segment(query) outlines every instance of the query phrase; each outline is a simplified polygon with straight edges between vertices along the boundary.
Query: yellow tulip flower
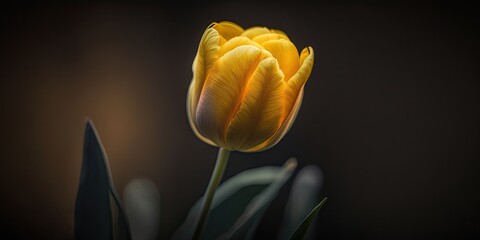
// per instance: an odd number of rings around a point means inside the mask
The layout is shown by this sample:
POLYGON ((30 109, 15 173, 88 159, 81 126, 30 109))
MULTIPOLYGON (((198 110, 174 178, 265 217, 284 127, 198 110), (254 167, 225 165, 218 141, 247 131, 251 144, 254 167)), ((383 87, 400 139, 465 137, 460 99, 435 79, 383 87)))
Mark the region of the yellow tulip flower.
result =
POLYGON ((206 143, 226 149, 247 152, 261 151, 271 147, 278 143, 289 130, 295 119, 301 104, 303 96, 303 88, 312 70, 314 59, 313 48, 309 47, 303 49, 300 54, 295 46, 284 32, 263 27, 253 27, 245 30, 233 22, 221 22, 211 24, 205 31, 201 39, 193 65, 193 79, 189 88, 187 100, 187 111, 190 124, 195 134, 206 143))

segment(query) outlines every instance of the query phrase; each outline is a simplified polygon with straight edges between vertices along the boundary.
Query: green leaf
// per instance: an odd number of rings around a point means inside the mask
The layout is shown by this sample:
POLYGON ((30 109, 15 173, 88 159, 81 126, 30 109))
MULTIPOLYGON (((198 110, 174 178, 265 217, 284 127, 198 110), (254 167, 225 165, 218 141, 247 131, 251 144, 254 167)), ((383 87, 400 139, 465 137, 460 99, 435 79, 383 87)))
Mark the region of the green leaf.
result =
POLYGON ((111 177, 107 158, 103 147, 94 127, 93 123, 90 119, 86 124, 84 139, 84 144, 83 159, 75 208, 75 227, 74 234, 76 240, 89 239, 131 239, 129 225, 119 197, 115 190, 111 177))
MULTIPOLYGON (((309 165, 302 168, 296 175, 292 185, 288 201, 287 202, 284 213, 283 223, 278 234, 278 240, 288 240, 289 238, 310 212, 318 203, 320 199, 320 194, 323 183, 323 174, 320 168, 314 165, 309 165)), ((315 233, 311 227, 307 232, 304 237, 305 240, 311 240, 316 239, 315 233)), ((311 224, 315 223, 316 219, 315 218, 311 224)))
POLYGON ((272 200, 277 196, 279 191, 284 184, 291 176, 297 165, 297 160, 291 157, 284 165, 271 184, 257 196, 253 199, 250 202, 241 215, 228 231, 221 235, 218 239, 251 239, 261 219, 272 200))
MULTIPOLYGON (((241 172, 235 176, 228 179, 217 188, 212 204, 210 212, 204 229, 202 233, 201 239, 215 239, 231 227, 242 213, 252 199, 267 188, 271 184, 277 180, 279 175, 285 171, 280 167, 272 166, 266 166, 241 172)), ((187 239, 192 230, 203 199, 203 196, 194 204, 182 226, 173 234, 172 239, 187 239)))
POLYGON ((290 240, 303 240, 304 237, 311 223, 317 214, 318 212, 324 204, 326 202, 327 198, 325 197, 308 215, 303 221, 297 228, 290 238, 290 240))

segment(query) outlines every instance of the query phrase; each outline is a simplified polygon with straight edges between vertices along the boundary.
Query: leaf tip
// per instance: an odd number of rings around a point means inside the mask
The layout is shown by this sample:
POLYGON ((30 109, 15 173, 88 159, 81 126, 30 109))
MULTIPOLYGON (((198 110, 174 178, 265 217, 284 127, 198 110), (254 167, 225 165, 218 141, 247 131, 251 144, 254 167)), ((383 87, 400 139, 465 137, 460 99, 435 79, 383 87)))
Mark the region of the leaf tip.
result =
POLYGON ((293 170, 297 167, 298 163, 297 159, 293 157, 289 159, 285 162, 284 167, 284 168, 289 170, 293 170))
POLYGON ((85 120, 85 125, 86 129, 94 129, 94 127, 93 120, 89 117, 88 116, 85 120))
MULTIPOLYGON (((85 129, 85 141, 92 141, 92 139, 95 139, 95 141, 98 141, 101 146, 99 135, 96 129, 92 119, 89 117, 86 118, 85 129)), ((102 150, 103 152, 105 151, 103 150, 102 150)))

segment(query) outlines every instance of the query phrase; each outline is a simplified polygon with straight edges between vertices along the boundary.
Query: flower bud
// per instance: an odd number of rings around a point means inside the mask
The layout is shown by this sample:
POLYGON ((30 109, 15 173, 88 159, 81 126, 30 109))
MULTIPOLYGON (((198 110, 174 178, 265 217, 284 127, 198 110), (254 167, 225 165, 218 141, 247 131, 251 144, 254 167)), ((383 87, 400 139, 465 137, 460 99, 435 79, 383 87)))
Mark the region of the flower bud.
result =
POLYGON ((201 39, 193 65, 193 79, 188 90, 187 105, 187 112, 190 124, 194 132, 200 139, 209 144, 227 149, 248 152, 262 151, 273 146, 279 142, 288 131, 295 119, 301 104, 303 95, 303 88, 312 70, 314 59, 313 47, 304 48, 300 54, 295 46, 284 32, 263 27, 253 27, 245 30, 232 22, 211 23, 205 31, 201 39))

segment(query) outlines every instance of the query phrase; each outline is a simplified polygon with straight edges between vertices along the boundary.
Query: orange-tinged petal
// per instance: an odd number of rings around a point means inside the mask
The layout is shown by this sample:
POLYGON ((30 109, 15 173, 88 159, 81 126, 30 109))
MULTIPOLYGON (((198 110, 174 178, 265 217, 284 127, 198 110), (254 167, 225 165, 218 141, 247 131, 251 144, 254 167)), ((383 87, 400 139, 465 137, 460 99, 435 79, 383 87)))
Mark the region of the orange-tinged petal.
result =
POLYGON ((273 136, 277 131, 282 123, 283 99, 283 91, 286 83, 283 81, 284 76, 275 58, 266 58, 259 63, 258 66, 247 85, 245 96, 241 104, 240 109, 235 116, 228 127, 226 138, 226 143, 229 149, 242 150, 248 149, 264 142, 273 136))
POLYGON ((293 43, 287 40, 283 39, 279 39, 277 40, 270 40, 262 43, 262 46, 274 56, 278 60, 280 67, 283 72, 285 76, 285 81, 288 82, 291 77, 296 73, 299 68, 299 57, 297 49, 293 43))
POLYGON ((236 24, 232 22, 226 21, 222 21, 222 22, 213 24, 213 28, 217 30, 221 36, 227 40, 227 41, 234 37, 238 36, 243 33, 243 28, 236 24))
POLYGON ((200 41, 197 53, 192 66, 193 75, 193 79, 191 83, 187 101, 190 101, 189 107, 188 109, 191 120, 195 123, 195 113, 197 106, 198 101, 208 72, 212 67, 218 58, 217 54, 220 48, 219 45, 220 38, 221 38, 216 30, 210 27, 205 30, 205 31, 200 41))
POLYGON ((246 37, 242 36, 238 36, 231 39, 223 45, 221 47, 218 53, 219 58, 220 57, 224 55, 225 53, 230 51, 234 49, 239 46, 246 45, 252 45, 258 48, 263 49, 263 47, 259 44, 253 41, 246 37))
POLYGON ((303 88, 302 88, 296 100, 292 110, 288 115, 278 131, 269 139, 261 144, 260 144, 249 149, 245 150, 245 152, 252 152, 263 151, 268 149, 276 145, 288 132, 292 126, 300 109, 303 98, 303 88))
POLYGON ((282 39, 289 40, 288 37, 282 34, 272 33, 267 33, 269 34, 264 34, 256 36, 257 37, 252 38, 252 40, 260 44, 261 44, 267 41, 271 40, 275 40, 282 39))
POLYGON ((260 61, 268 56, 265 51, 250 45, 246 45, 238 47, 219 58, 211 70, 207 78, 196 109, 196 123, 199 133, 205 137, 220 145, 225 145, 225 140, 226 128, 240 107, 247 83, 260 61))
POLYGON ((219 46, 220 46, 224 45, 227 41, 224 37, 220 36, 219 42, 219 46))
POLYGON ((270 33, 270 30, 268 28, 264 27, 263 27, 255 26, 257 27, 253 27, 249 28, 242 33, 241 36, 245 36, 251 39, 252 39, 257 36, 262 34, 266 34, 270 33))

